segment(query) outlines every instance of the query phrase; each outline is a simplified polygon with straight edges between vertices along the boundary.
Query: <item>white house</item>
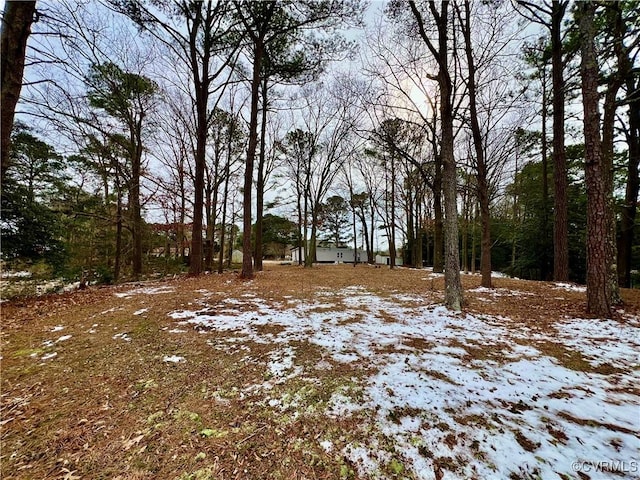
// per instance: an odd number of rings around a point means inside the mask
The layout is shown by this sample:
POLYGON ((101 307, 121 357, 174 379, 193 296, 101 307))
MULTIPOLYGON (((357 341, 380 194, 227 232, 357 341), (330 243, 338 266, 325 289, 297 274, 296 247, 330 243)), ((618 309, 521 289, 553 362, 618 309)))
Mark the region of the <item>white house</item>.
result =
MULTIPOLYGON (((390 265, 391 261, 391 259, 389 255, 376 255, 375 259, 375 263, 379 265, 390 265)), ((400 257, 396 256, 395 263, 397 265, 402 265, 403 261, 402 257, 400 257)))
MULTIPOLYGON (((316 247, 316 259, 317 263, 354 263, 355 252, 353 248, 343 247, 316 247)), ((293 263, 298 263, 301 256, 304 262, 305 252, 304 247, 291 247, 291 257, 293 263)), ((366 261, 366 254, 360 249, 357 250, 357 261, 360 262, 366 261)))

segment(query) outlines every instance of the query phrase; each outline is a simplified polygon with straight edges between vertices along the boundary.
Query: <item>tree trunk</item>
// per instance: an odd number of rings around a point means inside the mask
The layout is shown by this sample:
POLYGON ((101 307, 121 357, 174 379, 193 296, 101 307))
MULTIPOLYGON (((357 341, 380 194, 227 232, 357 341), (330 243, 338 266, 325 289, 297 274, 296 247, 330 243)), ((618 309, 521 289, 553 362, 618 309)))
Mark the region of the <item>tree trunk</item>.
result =
POLYGON ((370 245, 368 227, 364 210, 362 208, 358 215, 358 217, 362 225, 362 232, 365 243, 366 252, 367 256, 367 263, 371 264, 375 262, 373 262, 373 258, 372 245, 370 245))
MULTIPOLYGON (((476 273, 477 264, 476 263, 477 251, 476 253, 477 247, 477 236, 476 232, 477 228, 477 221, 479 214, 479 208, 477 202, 474 206, 474 211, 472 225, 472 236, 471 259, 471 273, 474 274, 476 273)), ((515 255, 515 241, 514 243, 514 257, 515 255)))
POLYGON ((453 85, 449 72, 448 55, 449 40, 448 35, 448 2, 443 0, 437 25, 438 29, 438 83, 440 88, 441 138, 441 152, 443 171, 442 183, 444 198, 445 220, 444 227, 445 259, 444 263, 445 277, 445 305, 451 310, 460 311, 463 304, 463 293, 460 275, 459 246, 457 205, 457 169, 454 155, 453 114, 452 93, 453 85))
MULTIPOLYGON (((542 174, 542 208, 543 210, 542 229, 541 233, 544 247, 549 246, 549 193, 548 170, 548 163, 547 152, 548 148, 547 141, 547 87, 546 68, 542 80, 542 113, 541 117, 542 127, 541 152, 542 174)), ((550 275, 549 268, 551 263, 549 260, 547 248, 544 248, 544 252, 540 260, 541 279, 545 281, 550 280, 550 275)))
POLYGON ((232 261, 233 249, 235 241, 236 233, 234 228, 234 224, 236 216, 235 207, 235 196, 234 198, 234 202, 232 202, 232 208, 230 226, 231 224, 231 230, 229 234, 229 247, 227 261, 227 268, 231 269, 232 261))
POLYGON ((585 155, 585 177, 587 194, 587 312, 597 316, 610 318, 612 315, 607 248, 607 230, 609 226, 606 213, 609 203, 607 196, 606 173, 600 138, 600 124, 598 88, 599 70, 595 52, 595 29, 594 20, 596 7, 593 1, 584 1, 579 4, 582 59, 581 64, 582 90, 584 117, 585 155))
POLYGON ((639 169, 640 165, 640 100, 639 96, 640 78, 636 79, 634 73, 628 73, 626 80, 628 96, 636 96, 630 100, 628 106, 629 127, 626 134, 628 146, 628 154, 627 181, 624 204, 621 208, 620 234, 618 248, 618 261, 619 283, 622 287, 631 288, 631 263, 635 221, 637 212, 637 204, 640 187, 639 169))
POLYGON ((262 96, 262 109, 260 143, 260 148, 257 183, 256 188, 256 213, 255 236, 255 243, 254 247, 255 251, 254 262, 256 271, 263 271, 263 243, 262 239, 263 235, 264 194, 265 188, 265 162, 266 154, 265 150, 266 138, 267 110, 267 80, 263 79, 261 84, 262 96))
POLYGON ((253 70, 251 88, 251 105, 249 131, 249 139, 247 157, 245 167, 243 199, 243 261, 241 274, 241 278, 249 279, 254 277, 252 258, 251 231, 252 201, 253 173, 258 140, 258 117, 260 85, 261 85, 260 76, 262 61, 264 54, 264 45, 258 41, 254 46, 253 70))
POLYGON ((624 84, 628 71, 632 66, 628 64, 623 39, 626 29, 623 18, 621 4, 618 0, 607 5, 608 14, 604 17, 608 20, 608 29, 613 35, 613 48, 617 61, 617 69, 609 75, 603 108, 602 139, 603 158, 606 174, 607 197, 610 205, 607 210, 609 227, 607 238, 608 263, 610 268, 611 301, 613 305, 621 303, 618 281, 616 231, 615 208, 613 194, 614 144, 616 112, 618 107, 617 96, 620 89, 624 84))
POLYGON ((391 183, 390 206, 390 212, 387 213, 388 222, 390 226, 389 248, 390 258, 390 268, 393 269, 396 265, 396 239, 395 216, 395 182, 396 184, 394 155, 392 152, 391 157, 391 183))
POLYGON ((415 261, 417 268, 423 268, 423 232, 421 226, 418 226, 416 233, 417 233, 416 238, 417 236, 416 247, 417 252, 416 255, 416 261, 415 261))
POLYGON ((469 214, 469 210, 470 196, 468 192, 470 187, 467 176, 467 181, 465 186, 465 190, 463 196, 463 211, 462 238, 461 255, 462 259, 462 263, 461 267, 464 272, 467 273, 469 272, 468 258, 468 236, 469 214))
POLYGON ((407 247, 406 251, 409 255, 403 259, 406 264, 415 267, 416 249, 414 219, 414 210, 415 202, 413 198, 411 198, 411 187, 408 181, 409 186, 407 186, 405 215, 407 220, 407 247))
POLYGON ((442 273, 444 269, 443 252, 444 248, 443 221, 442 194, 442 158, 440 153, 435 156, 434 195, 434 199, 433 203, 434 209, 434 235, 433 268, 433 272, 438 273, 442 273))
MULTIPOLYGON (((460 311, 463 303, 462 286, 460 276, 458 235, 457 200, 457 178, 453 144, 453 114, 451 106, 451 94, 450 87, 451 83, 449 78, 448 82, 443 80, 441 88, 442 104, 441 112, 442 116, 442 148, 443 170, 443 183, 445 214, 444 232, 445 244, 445 303, 447 307, 455 311, 460 311)), ((448 73, 442 75, 448 77, 448 73)))
POLYGON ((374 238, 375 228, 375 216, 376 214, 373 196, 370 191, 369 196, 370 220, 369 230, 371 251, 370 252, 371 256, 368 258, 369 264, 375 264, 374 238))
POLYGON ((140 188, 142 153, 143 148, 142 146, 141 131, 139 127, 131 139, 133 150, 132 159, 132 172, 130 194, 129 200, 130 204, 132 221, 133 250, 132 265, 133 271, 132 271, 134 279, 138 280, 142 273, 142 220, 141 211, 140 188))
POLYGON ((205 206, 206 230, 204 249, 204 267, 205 271, 210 271, 212 266, 213 256, 211 245, 212 245, 213 230, 212 219, 212 199, 213 191, 211 183, 210 175, 206 175, 208 177, 205 188, 204 201, 205 206))
POLYGON ((190 253, 190 275, 198 275, 202 272, 203 256, 203 238, 202 234, 203 220, 204 192, 204 180, 206 161, 207 119, 207 106, 206 101, 209 92, 205 92, 206 85, 202 84, 196 88, 200 92, 196 103, 197 113, 196 148, 195 159, 194 204, 192 235, 190 253))
POLYGON ((139 191, 139 186, 137 185, 132 187, 130 195, 131 197, 131 218, 132 226, 131 230, 132 234, 133 249, 132 254, 132 274, 134 279, 137 280, 141 277, 142 271, 142 225, 140 213, 140 207, 139 196, 136 196, 136 191, 139 191))
POLYGON ((307 249, 305 249, 306 254, 305 259, 305 267, 310 268, 316 260, 316 247, 317 225, 317 220, 318 216, 317 209, 317 204, 320 202, 316 202, 316 205, 312 206, 311 233, 309 240, 307 249))
POLYGON ((553 118, 553 148, 555 200, 554 205, 554 281, 567 281, 569 277, 568 229, 568 202, 567 167, 564 140, 564 87, 561 30, 563 17, 567 7, 568 1, 553 0, 552 7, 551 39, 552 57, 553 118))
POLYGON ((491 237, 488 175, 483 142, 478 116, 476 101, 477 94, 475 76, 476 76, 475 61, 473 56, 471 34, 470 18, 471 14, 469 0, 464 2, 465 13, 463 33, 465 40, 465 50, 467 62, 468 76, 467 82, 469 105, 469 113, 476 159, 477 195, 480 206, 481 222, 481 286, 487 288, 492 288, 491 275, 491 237))
MULTIPOLYGON (((356 216, 355 207, 352 212, 353 220, 353 233, 354 241, 353 239, 354 245, 354 268, 357 264, 358 262, 358 258, 357 237, 356 216)), ((351 192, 351 196, 353 197, 353 192, 351 192)))
POLYGON ((113 275, 114 279, 114 283, 117 283, 120 278, 121 272, 122 246, 122 197, 120 188, 118 185, 117 190, 116 222, 116 240, 115 251, 114 270, 113 275))
POLYGON ((298 264, 300 267, 303 263, 302 252, 304 247, 306 252, 306 247, 304 244, 304 236, 302 230, 304 226, 303 217, 303 213, 301 197, 299 185, 299 179, 296 180, 297 193, 296 206, 297 206, 298 222, 297 228, 298 238, 297 237, 298 243, 298 264))
POLYGON ((223 201, 222 212, 222 219, 220 237, 220 248, 218 262, 218 274, 223 274, 224 250, 224 243, 226 232, 227 211, 228 195, 230 176, 231 153, 233 133, 233 126, 228 133, 227 158, 224 173, 223 201))
POLYGON ((308 232, 309 199, 309 176, 308 169, 306 166, 307 172, 305 175, 305 183, 303 186, 304 193, 303 212, 303 226, 302 230, 303 236, 304 260, 304 267, 307 268, 312 266, 312 261, 309 265, 307 262, 307 259, 309 255, 310 245, 307 232, 308 232))
POLYGON ((5 1, 0 42, 0 72, 1 82, 0 103, 1 107, 0 112, 0 182, 4 184, 6 171, 10 164, 10 145, 16 106, 20 96, 25 62, 27 40, 31 32, 31 28, 36 12, 36 1, 14 1, 5 1))

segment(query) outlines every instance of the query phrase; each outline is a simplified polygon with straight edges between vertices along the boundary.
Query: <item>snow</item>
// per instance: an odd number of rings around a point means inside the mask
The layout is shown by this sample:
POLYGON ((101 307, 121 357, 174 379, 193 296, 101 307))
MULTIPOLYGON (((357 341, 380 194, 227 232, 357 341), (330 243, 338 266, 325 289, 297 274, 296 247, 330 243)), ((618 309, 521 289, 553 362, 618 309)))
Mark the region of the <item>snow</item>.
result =
POLYGON ((5 271, 1 273, 1 277, 4 279, 5 278, 30 278, 32 275, 32 273, 28 271, 5 271))
POLYGON ((114 295, 119 298, 127 298, 136 295, 155 295, 160 294, 171 293, 175 291, 174 287, 166 286, 160 286, 156 287, 147 287, 139 288, 131 290, 124 292, 115 293, 114 295))
POLYGON ((137 316, 141 315, 149 310, 148 308, 142 308, 144 309, 137 310, 137 311, 132 314, 136 316, 137 316))
POLYGON ((330 453, 333 449, 333 444, 331 441, 327 440, 324 440, 319 442, 320 446, 322 447, 325 452, 330 453))
POLYGON ((478 287, 474 289, 469 289, 468 292, 479 293, 489 295, 494 297, 505 296, 516 296, 520 297, 525 296, 533 296, 536 294, 529 292, 524 292, 516 290, 512 290, 504 288, 494 288, 478 287))
MULTIPOLYGON (((311 376, 319 370, 296 364, 299 342, 309 342, 323 350, 322 370, 332 368, 328 360, 366 367, 369 373, 357 388, 337 387, 323 408, 326 415, 337 418, 363 414, 364 439, 338 448, 364 478, 388 478, 387 467, 392 461, 419 479, 434 479, 437 459, 448 459, 441 478, 576 478, 574 461, 630 461, 637 457, 639 412, 636 386, 639 382, 640 322, 636 319, 622 323, 611 320, 564 319, 548 330, 536 330, 500 317, 453 314, 441 306, 420 305, 421 298, 397 294, 383 298, 357 286, 335 291, 317 290, 317 300, 280 304, 245 295, 199 311, 179 310, 169 315, 181 325, 227 333, 231 338, 211 340, 212 346, 230 351, 231 345, 246 342, 267 343, 275 347, 264 361, 266 382, 245 389, 245 393, 272 392, 264 404, 281 410, 295 408, 299 400, 278 396, 272 388, 295 377, 311 376), (578 369, 562 359, 578 355, 589 368, 578 369), (543 353, 549 345, 558 347, 558 357, 543 353), (259 333, 265 324, 277 328, 267 335, 259 333), (607 366, 611 373, 597 373, 600 366, 607 366)), ((502 289, 474 290, 479 293, 519 296, 521 292, 502 289)), ((337 448, 328 438, 320 444, 326 451, 337 448)), ((591 478, 609 478, 592 469, 591 478)), ((245 361, 259 361, 248 356, 245 361)))
POLYGON ((53 332, 57 332, 62 330, 66 327, 59 325, 54 327, 49 331, 53 332))
POLYGON ((557 282, 554 285, 556 289, 561 289, 569 291, 582 292, 586 292, 586 287, 584 286, 567 283, 557 282))
POLYGON ((131 341, 131 339, 128 335, 127 333, 118 333, 112 336, 114 337, 111 337, 115 340, 120 339, 129 342, 131 341))
POLYGON ((186 361, 186 359, 181 356, 171 355, 169 356, 164 356, 163 358, 163 362, 168 363, 178 363, 186 361))

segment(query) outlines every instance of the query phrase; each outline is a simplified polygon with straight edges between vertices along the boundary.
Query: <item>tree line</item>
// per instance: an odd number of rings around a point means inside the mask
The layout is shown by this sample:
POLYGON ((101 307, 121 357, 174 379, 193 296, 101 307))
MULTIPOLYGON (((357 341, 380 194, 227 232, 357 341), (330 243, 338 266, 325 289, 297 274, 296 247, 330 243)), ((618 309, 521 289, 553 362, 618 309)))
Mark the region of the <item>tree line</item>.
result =
POLYGON ((445 274, 445 304, 458 311, 464 303, 459 271, 480 271, 483 286, 492 287, 491 271, 498 269, 528 279, 586 282, 588 289, 588 311, 609 317, 620 300, 618 286, 630 287, 639 259, 636 215, 638 192, 638 2, 571 2, 564 0, 542 2, 390 1, 380 12, 360 1, 145 1, 123 0, 44 2, 6 2, 2 27, 2 228, 4 261, 42 260, 66 272, 99 271, 108 282, 143 276, 154 258, 188 260, 190 274, 224 268, 235 245, 243 251, 241 277, 250 278, 261 269, 265 245, 275 240, 305 247, 304 266, 312 266, 319 241, 364 248, 368 262, 374 262, 376 243, 382 237, 394 269, 398 253, 413 268, 428 265, 445 274))

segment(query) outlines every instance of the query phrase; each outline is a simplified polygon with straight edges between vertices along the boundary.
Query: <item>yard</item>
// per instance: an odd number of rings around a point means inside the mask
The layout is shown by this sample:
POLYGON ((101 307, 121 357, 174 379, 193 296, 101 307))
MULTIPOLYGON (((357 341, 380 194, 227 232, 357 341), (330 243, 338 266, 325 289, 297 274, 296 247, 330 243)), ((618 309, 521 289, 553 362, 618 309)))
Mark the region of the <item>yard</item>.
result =
POLYGON ((463 275, 467 307, 462 315, 442 308, 443 277, 430 271, 330 265, 307 270, 294 266, 270 265, 251 282, 242 282, 235 273, 99 288, 2 304, 1 478, 6 479, 411 479, 583 479, 638 478, 640 379, 640 290, 622 290, 625 304, 614 321, 584 318, 585 292, 580 286, 497 278, 495 290, 479 288, 480 276, 463 275))

